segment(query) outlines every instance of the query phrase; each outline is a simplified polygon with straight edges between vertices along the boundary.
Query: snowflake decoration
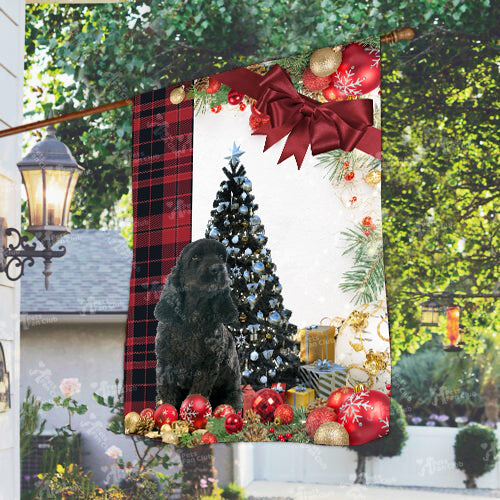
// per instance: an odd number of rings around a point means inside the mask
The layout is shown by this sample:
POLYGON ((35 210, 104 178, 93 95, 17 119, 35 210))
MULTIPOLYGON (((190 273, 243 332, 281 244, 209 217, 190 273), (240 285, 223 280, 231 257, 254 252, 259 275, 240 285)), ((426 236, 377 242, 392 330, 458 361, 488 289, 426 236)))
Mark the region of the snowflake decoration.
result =
POLYGON ((387 419, 379 419, 379 420, 381 423, 382 424, 380 430, 381 431, 378 437, 383 437, 389 433, 389 417, 385 418, 387 419))
POLYGON ((184 409, 182 418, 186 421, 191 425, 193 425, 195 420, 197 419, 199 415, 198 411, 193 408, 193 402, 191 401, 184 409))
POLYGON ((369 400, 369 395, 368 391, 362 391, 353 394, 348 398, 344 404, 340 409, 342 416, 339 421, 344 425, 346 424, 348 418, 355 424, 362 425, 361 418, 362 420, 363 415, 361 414, 361 410, 369 411, 374 409, 369 400))
POLYGON ((207 403, 207 405, 205 413, 203 414, 203 418, 209 418, 212 414, 212 409, 210 403, 207 403))
POLYGON ((377 49, 369 46, 365 46, 364 50, 368 52, 368 54, 372 56, 372 63, 369 68, 377 68, 379 67, 380 59, 380 51, 377 49))
POLYGON ((239 349, 246 346, 246 338, 242 333, 235 338, 236 346, 239 349))
POLYGON ((237 265, 234 265, 230 270, 232 276, 235 277, 241 277, 241 267, 237 265))
POLYGON ((362 77, 355 80, 355 74, 353 70, 354 67, 349 68, 351 69, 346 70, 344 74, 339 73, 335 73, 335 79, 334 84, 335 88, 339 89, 344 93, 348 95, 362 95, 361 86, 363 81, 362 77))

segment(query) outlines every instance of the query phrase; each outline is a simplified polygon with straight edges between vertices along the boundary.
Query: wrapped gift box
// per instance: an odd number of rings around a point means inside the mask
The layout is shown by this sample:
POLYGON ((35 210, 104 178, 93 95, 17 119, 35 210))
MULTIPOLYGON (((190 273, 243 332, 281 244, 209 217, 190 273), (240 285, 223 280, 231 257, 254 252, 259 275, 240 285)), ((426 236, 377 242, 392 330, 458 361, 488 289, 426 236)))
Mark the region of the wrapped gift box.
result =
POLYGON ((346 367, 330 362, 327 360, 320 360, 315 363, 310 364, 299 367, 299 376, 305 385, 314 388, 317 397, 328 398, 331 392, 337 388, 346 385, 347 371, 346 367))
POLYGON ((303 329, 299 329, 297 333, 298 339, 300 342, 300 358, 302 362, 311 363, 320 359, 327 359, 333 362, 335 359, 335 338, 337 334, 337 328, 332 325, 321 325, 321 324, 303 329))
POLYGON ((248 384, 246 385, 242 385, 242 391, 244 399, 244 407, 243 411, 250 409, 255 395, 255 392, 253 388, 248 384))
POLYGON ((300 385, 290 389, 286 393, 286 403, 292 406, 308 406, 315 398, 315 393, 314 389, 308 388, 300 385))
POLYGON ((283 400, 285 399, 286 387, 286 383, 283 383, 280 382, 276 383, 272 383, 271 388, 277 392, 282 396, 283 400))

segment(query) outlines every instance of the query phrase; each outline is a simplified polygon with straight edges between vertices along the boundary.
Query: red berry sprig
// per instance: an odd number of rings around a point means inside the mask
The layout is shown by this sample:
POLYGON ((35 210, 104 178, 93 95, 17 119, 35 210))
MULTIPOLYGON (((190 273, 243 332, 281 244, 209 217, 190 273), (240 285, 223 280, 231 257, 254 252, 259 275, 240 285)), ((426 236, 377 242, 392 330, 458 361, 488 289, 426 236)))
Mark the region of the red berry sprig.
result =
POLYGON ((350 181, 354 178, 355 174, 354 175, 354 171, 351 170, 351 171, 346 172, 344 175, 345 180, 350 181))
POLYGON ((220 104, 216 106, 211 108, 211 111, 214 113, 219 113, 221 111, 222 107, 220 104))

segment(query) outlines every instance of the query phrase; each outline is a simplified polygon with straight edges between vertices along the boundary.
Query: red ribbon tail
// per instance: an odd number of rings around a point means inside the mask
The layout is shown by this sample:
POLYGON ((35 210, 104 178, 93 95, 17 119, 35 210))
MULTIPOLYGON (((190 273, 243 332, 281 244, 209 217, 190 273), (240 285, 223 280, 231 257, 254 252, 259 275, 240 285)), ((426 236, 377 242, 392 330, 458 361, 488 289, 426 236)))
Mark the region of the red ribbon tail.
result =
POLYGON ((277 164, 294 155, 299 171, 300 169, 309 146, 310 140, 310 135, 309 131, 310 123, 309 119, 305 119, 298 123, 292 130, 287 139, 279 160, 277 164))

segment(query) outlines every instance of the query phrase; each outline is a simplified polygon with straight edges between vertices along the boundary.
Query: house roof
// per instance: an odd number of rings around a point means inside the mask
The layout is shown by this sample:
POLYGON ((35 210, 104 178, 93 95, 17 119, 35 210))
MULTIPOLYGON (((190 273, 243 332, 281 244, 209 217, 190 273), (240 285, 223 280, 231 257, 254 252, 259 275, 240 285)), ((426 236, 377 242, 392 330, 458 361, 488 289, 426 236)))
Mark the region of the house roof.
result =
POLYGON ((52 259, 52 272, 49 283, 49 290, 45 290, 43 270, 43 259, 37 258, 33 267, 27 267, 21 281, 21 313, 84 314, 89 315, 126 313, 128 309, 132 253, 123 237, 117 231, 83 230, 74 230, 54 245, 55 250, 62 244, 67 250, 65 257, 52 259))

